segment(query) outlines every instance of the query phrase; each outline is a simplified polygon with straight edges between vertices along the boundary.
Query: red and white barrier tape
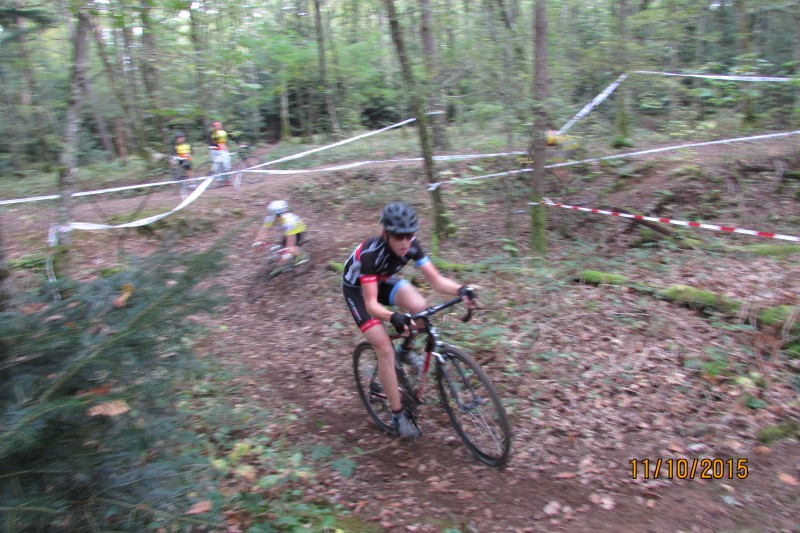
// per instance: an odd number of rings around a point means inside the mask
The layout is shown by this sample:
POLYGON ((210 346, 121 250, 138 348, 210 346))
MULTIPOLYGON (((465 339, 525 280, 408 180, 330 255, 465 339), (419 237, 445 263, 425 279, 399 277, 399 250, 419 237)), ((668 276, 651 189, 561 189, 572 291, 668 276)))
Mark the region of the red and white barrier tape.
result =
POLYGON ((530 202, 529 205, 544 205, 579 211, 618 217, 664 223, 689 227, 706 229, 731 233, 737 233, 755 236, 785 240, 800 243, 800 237, 780 234, 771 232, 757 231, 698 222, 676 220, 660 217, 654 217, 624 213, 617 212, 593 208, 589 208, 574 206, 552 202, 549 198, 544 198, 542 202, 530 202))

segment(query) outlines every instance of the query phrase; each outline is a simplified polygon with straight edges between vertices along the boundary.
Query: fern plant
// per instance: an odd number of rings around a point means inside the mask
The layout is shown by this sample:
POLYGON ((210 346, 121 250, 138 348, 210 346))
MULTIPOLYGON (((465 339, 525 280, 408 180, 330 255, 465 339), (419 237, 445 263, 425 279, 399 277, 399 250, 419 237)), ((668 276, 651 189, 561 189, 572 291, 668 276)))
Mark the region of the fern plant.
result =
POLYGON ((195 323, 186 317, 194 313, 205 313, 218 302, 209 289, 198 290, 198 282, 221 267, 221 253, 213 249, 190 257, 159 254, 124 272, 73 287, 62 301, 28 301, 0 314, 0 531, 95 531, 108 529, 138 531, 169 516, 168 522, 211 525, 203 519, 184 515, 188 490, 203 490, 203 478, 192 471, 193 458, 178 455, 171 439, 181 422, 176 417, 172 400, 177 383, 185 383, 202 371, 191 355, 187 340, 195 323))

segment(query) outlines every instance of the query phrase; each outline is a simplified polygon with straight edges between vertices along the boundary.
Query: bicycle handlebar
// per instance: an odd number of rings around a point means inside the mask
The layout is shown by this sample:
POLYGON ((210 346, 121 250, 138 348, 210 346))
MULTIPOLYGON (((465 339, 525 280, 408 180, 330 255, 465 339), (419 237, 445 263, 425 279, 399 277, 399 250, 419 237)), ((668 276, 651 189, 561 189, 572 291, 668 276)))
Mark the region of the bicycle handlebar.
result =
MULTIPOLYGON (((435 306, 430 307, 416 314, 410 316, 412 320, 429 317, 443 310, 453 306, 463 301, 460 296, 435 306)), ((465 316, 460 319, 464 322, 468 322, 473 315, 473 308, 468 308, 465 316)))

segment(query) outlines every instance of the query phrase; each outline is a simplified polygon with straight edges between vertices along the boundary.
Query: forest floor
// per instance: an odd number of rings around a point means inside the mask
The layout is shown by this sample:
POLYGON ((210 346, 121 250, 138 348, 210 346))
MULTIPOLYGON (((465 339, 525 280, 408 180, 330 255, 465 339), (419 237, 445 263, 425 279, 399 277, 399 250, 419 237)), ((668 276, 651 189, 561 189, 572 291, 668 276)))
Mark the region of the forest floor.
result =
MULTIPOLYGON (((207 319, 209 333, 198 347, 202 355, 220 360, 241 372, 231 385, 231 402, 249 402, 296 417, 279 428, 282 438, 296 447, 326 446, 357 464, 351 475, 325 468, 300 486, 309 501, 337 502, 351 513, 338 526, 347 531, 797 531, 800 512, 800 360, 781 348, 792 326, 783 331, 745 326, 744 319, 766 306, 800 304, 800 262, 797 255, 760 255, 744 250, 744 244, 784 244, 759 238, 697 231, 690 236, 716 247, 682 246, 617 218, 550 210, 550 251, 544 268, 504 256, 505 212, 499 182, 444 187, 458 233, 440 246, 440 257, 460 264, 495 258, 484 271, 444 272, 464 282, 478 283, 484 308, 467 330, 450 320, 441 327, 447 339, 467 347, 484 365, 508 406, 514 437, 511 459, 502 470, 484 466, 472 458, 435 404, 423 409, 420 421, 424 437, 410 444, 378 432, 359 401, 352 374, 351 353, 361 337, 342 301, 340 276, 328 263, 345 261, 358 242, 379 232, 378 216, 384 201, 404 197, 419 207, 425 222, 421 242, 432 224, 419 168, 399 165, 347 172, 266 177, 259 184, 212 189, 182 213, 180 249, 201 250, 225 234, 228 266, 217 280, 228 298, 221 314, 207 319), (255 305, 246 303, 245 292, 259 259, 249 248, 269 200, 285 197, 310 227, 313 266, 307 274, 277 278, 255 305), (584 268, 614 272, 656 287, 682 284, 716 292, 746 303, 742 316, 733 319, 644 295, 623 287, 585 285, 572 281, 584 268), (678 468, 697 459, 719 459, 701 480, 703 463, 692 473, 678 468)), ((797 145, 787 144, 718 149, 650 162, 626 162, 624 167, 596 167, 552 180, 550 196, 566 204, 622 209, 800 235, 800 203, 797 179, 781 181, 781 171, 800 168, 797 145)), ((88 278, 117 263, 118 253, 145 254, 160 248, 158 237, 130 231, 76 234, 78 257, 88 278)), ((12 261, 41 248, 52 213, 43 206, 23 206, 3 211, 6 248, 12 261)), ((75 220, 105 222, 110 214, 135 218, 141 197, 76 205, 75 220)), ((149 195, 146 215, 175 206, 178 197, 167 191, 149 195)), ((527 240, 527 216, 515 218, 518 248, 527 240)), ((278 431, 274 428, 253 428, 253 434, 278 431)), ((452 173, 476 173, 462 165, 452 173)), ((525 209, 524 195, 513 206, 525 209)), ((418 282, 412 266, 405 274, 418 282)))

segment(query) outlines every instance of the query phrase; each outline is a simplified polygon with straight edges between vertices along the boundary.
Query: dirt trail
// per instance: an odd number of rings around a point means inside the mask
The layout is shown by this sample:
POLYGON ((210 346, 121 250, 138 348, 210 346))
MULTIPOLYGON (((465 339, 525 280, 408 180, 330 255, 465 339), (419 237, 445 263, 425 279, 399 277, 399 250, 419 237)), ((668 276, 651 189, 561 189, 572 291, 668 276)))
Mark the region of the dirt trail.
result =
MULTIPOLYGON (((423 438, 415 443, 400 442, 378 432, 368 419, 355 391, 350 356, 360 337, 342 302, 339 275, 327 268, 328 261, 344 261, 357 242, 379 231, 372 212, 334 219, 311 198, 292 198, 292 190, 300 175, 267 176, 260 184, 211 190, 185 213, 186 217, 216 216, 217 235, 264 211, 269 200, 285 197, 311 227, 313 266, 303 277, 288 276, 273 284, 255 305, 246 304, 245 289, 256 262, 249 247, 259 223, 252 222, 228 241, 229 265, 222 280, 230 301, 216 321, 228 327, 217 330, 206 346, 208 353, 247 369, 246 392, 266 407, 298 413, 297 423, 287 429, 286 436, 305 445, 315 443, 334 447, 334 457, 354 456, 358 466, 352 479, 333 472, 324 473, 309 494, 342 503, 378 530, 436 532, 452 527, 467 531, 676 531, 777 530, 794 528, 800 511, 800 488, 776 481, 780 471, 796 473, 800 451, 798 441, 783 441, 759 452, 753 447, 727 451, 729 456, 748 458, 749 474, 746 479, 699 480, 632 479, 631 459, 720 455, 720 449, 707 448, 701 453, 667 446, 638 426, 637 403, 620 404, 620 419, 633 421, 621 439, 605 440, 603 434, 585 427, 546 428, 518 413, 513 419, 515 440, 509 465, 500 471, 474 462, 448 423, 446 416, 433 405, 424 409, 421 419, 423 438)), ((19 235, 33 236, 46 232, 44 219, 28 211, 21 211, 19 235)), ((152 194, 147 209, 171 208, 177 201, 172 192, 152 194)), ((135 209, 142 200, 129 198, 102 204, 106 213, 135 209)), ((554 396, 542 409, 558 409, 569 427, 570 405, 554 396)), ((101 262, 108 249, 94 250, 85 245, 84 260, 101 262)), ((76 210, 76 218, 95 216, 98 211, 87 204, 76 210)), ((156 245, 126 240, 126 248, 143 251, 156 245)), ((20 240, 10 244, 11 256, 25 247, 20 240)), ((208 244, 208 238, 184 244, 199 249, 208 244)))
MULTIPOLYGON (((245 305, 241 286, 250 270, 247 253, 232 255, 230 295, 233 303, 226 314, 230 333, 218 339, 220 349, 239 356, 261 387, 256 387, 270 405, 292 405, 302 416, 291 432, 299 441, 335 446, 337 456, 348 456, 362 450, 354 478, 346 479, 335 473, 321 483, 330 487, 321 495, 350 506, 359 515, 384 530, 439 531, 451 526, 471 531, 642 531, 705 531, 787 527, 798 502, 793 500, 784 512, 775 509, 769 493, 787 459, 796 461, 800 454, 797 442, 780 444, 761 457, 749 455, 751 468, 747 480, 657 480, 632 479, 630 460, 654 451, 646 432, 634 432, 622 442, 602 446, 602 439, 586 439, 579 430, 555 437, 517 417, 514 421, 516 436, 511 464, 501 471, 475 463, 457 437, 443 412, 432 406, 424 409, 421 420, 424 437, 416 443, 398 442, 378 432, 370 422, 355 391, 350 358, 353 346, 361 340, 341 301, 339 275, 326 268, 329 261, 344 261, 358 241, 378 231, 373 216, 332 225, 327 215, 312 207, 313 202, 297 198, 292 203, 314 230, 314 267, 301 279, 279 280, 256 305, 245 305)), ((256 208, 263 208, 267 199, 289 197, 294 178, 271 179, 262 186, 266 199, 253 201, 256 208)), ((245 234, 230 249, 244 250, 252 235, 245 234)), ((659 453, 666 458, 693 454, 679 450, 683 455, 661 447, 659 453)))

